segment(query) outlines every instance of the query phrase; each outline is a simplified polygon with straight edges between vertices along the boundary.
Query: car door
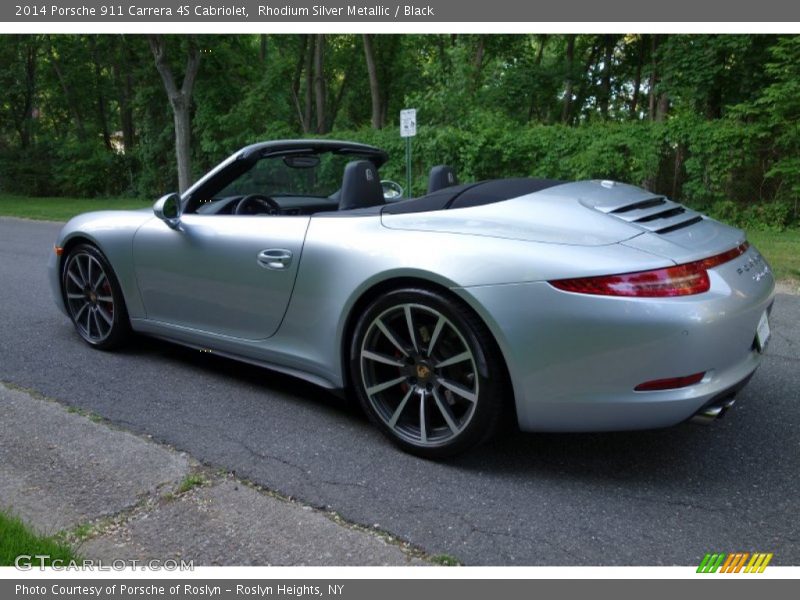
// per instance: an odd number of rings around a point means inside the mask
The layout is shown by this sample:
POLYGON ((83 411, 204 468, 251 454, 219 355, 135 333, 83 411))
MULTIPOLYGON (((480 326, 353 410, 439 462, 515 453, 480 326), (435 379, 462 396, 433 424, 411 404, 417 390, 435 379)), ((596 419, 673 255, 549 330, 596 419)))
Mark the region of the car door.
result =
POLYGON ((243 339, 256 340, 269 337, 277 331, 289 303, 297 271, 304 239, 310 218, 306 216, 245 216, 186 214, 181 217, 180 226, 174 229, 158 218, 154 218, 139 229, 133 240, 133 257, 138 285, 148 319, 201 331, 243 339))

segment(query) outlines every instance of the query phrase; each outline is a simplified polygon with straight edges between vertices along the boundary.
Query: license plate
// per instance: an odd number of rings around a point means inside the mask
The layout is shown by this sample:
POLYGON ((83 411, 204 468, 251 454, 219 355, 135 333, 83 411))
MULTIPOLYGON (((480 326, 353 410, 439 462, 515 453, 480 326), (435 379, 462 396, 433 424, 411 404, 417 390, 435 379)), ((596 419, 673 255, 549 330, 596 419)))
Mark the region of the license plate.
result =
POLYGON ((758 324, 756 334, 756 339, 759 351, 763 352, 765 349, 771 334, 767 312, 765 311, 762 315, 758 324))

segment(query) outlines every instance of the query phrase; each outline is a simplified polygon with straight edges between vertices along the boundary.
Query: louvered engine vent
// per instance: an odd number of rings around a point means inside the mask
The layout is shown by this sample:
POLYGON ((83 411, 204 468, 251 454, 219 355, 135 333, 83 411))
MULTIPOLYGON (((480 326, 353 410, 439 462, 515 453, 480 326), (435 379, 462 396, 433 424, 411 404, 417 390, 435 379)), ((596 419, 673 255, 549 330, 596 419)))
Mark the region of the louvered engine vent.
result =
POLYGON ((648 231, 659 234, 664 234, 690 226, 703 220, 702 216, 698 213, 677 203, 660 196, 648 198, 620 205, 595 206, 595 209, 620 219, 629 223, 637 225, 648 231))

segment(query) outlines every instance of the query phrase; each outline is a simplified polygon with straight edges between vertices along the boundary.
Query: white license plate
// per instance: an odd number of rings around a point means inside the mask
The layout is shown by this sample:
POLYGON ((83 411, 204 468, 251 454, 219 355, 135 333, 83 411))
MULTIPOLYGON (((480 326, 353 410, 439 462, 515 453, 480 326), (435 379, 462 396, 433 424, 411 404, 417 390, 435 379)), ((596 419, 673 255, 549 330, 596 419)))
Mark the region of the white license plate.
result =
POLYGON ((765 311, 762 315, 758 324, 756 334, 756 339, 759 351, 763 352, 765 349, 771 334, 767 312, 765 311))

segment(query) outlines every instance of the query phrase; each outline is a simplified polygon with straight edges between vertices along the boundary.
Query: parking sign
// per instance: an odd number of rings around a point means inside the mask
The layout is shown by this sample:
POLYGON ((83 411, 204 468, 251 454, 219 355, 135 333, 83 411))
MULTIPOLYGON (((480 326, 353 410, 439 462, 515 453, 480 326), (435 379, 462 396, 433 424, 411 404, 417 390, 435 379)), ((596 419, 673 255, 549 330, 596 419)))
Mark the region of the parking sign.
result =
POLYGON ((416 109, 405 109, 400 111, 400 134, 403 138, 416 136, 416 109))

